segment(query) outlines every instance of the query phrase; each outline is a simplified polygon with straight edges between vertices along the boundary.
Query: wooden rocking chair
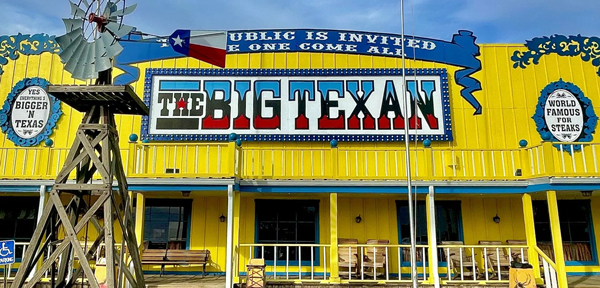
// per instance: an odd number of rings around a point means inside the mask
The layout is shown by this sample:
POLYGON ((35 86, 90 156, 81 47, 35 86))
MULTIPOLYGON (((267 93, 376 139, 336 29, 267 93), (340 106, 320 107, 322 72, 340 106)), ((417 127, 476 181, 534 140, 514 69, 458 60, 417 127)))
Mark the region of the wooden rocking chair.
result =
MULTIPOLYGON (((358 258, 357 253, 358 249, 356 245, 355 247, 339 247, 338 252, 338 257, 339 273, 340 277, 350 278, 350 277, 354 278, 358 277, 358 258)), ((358 243, 357 239, 338 238, 338 244, 344 245, 342 244, 357 245, 358 243)))
MULTIPOLYGON (((385 247, 365 247, 363 251, 363 261, 362 266, 364 270, 364 274, 370 277, 376 277, 381 275, 385 276, 386 270, 387 255, 385 247), (380 272, 377 272, 378 268, 382 268, 380 272)), ((390 240, 375 240, 371 239, 367 241, 366 245, 388 245, 390 240)))
MULTIPOLYGON (((510 258, 507 252, 504 248, 487 248, 485 250, 487 255, 483 255, 487 258, 488 265, 488 269, 492 271, 492 278, 499 278, 500 274, 504 279, 508 279, 509 275, 510 265, 510 258)), ((479 245, 502 245, 500 241, 479 241, 479 245)), ((486 259, 483 260, 486 261, 486 259)))
MULTIPOLYGON (((473 265, 473 255, 466 255, 466 249, 462 249, 462 253, 460 252, 461 248, 457 247, 453 247, 451 248, 444 248, 442 249, 446 259, 449 263, 450 269, 449 273, 451 273, 455 276, 451 279, 456 279, 460 278, 462 273, 463 278, 468 280, 473 278, 473 275, 478 275, 478 268, 477 264, 473 265), (462 269, 461 266, 461 253, 462 255, 462 269)), ((441 244, 444 245, 464 245, 463 241, 442 241, 441 244)))

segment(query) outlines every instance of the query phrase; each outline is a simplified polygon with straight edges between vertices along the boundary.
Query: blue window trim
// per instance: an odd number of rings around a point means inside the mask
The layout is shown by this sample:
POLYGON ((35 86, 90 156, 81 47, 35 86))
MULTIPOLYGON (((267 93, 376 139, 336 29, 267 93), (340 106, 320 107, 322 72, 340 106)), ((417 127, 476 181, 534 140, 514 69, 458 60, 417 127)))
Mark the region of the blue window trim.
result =
MULTIPOLYGON (((588 226, 590 238, 590 248, 592 256, 592 261, 565 261, 565 266, 596 266, 599 264, 597 250, 595 233, 593 219, 592 211, 591 200, 587 199, 578 199, 574 200, 569 199, 557 200, 558 202, 565 201, 578 201, 586 204, 589 212, 588 217, 589 222, 588 226)), ((538 201, 543 201, 542 199, 538 201)), ((563 227, 560 228, 563 229, 563 227)))
MULTIPOLYGON (((311 201, 316 203, 315 207, 317 207, 315 218, 315 227, 316 231, 315 236, 315 244, 320 244, 320 212, 319 214, 321 201, 317 199, 255 199, 255 206, 256 208, 256 202, 263 200, 280 201, 296 201, 309 202, 311 201)), ((255 244, 271 244, 269 243, 258 243, 258 214, 255 209, 255 227, 254 240, 255 244)), ((314 259, 312 262, 312 266, 320 266, 320 247, 316 249, 314 255, 314 259)), ((282 260, 276 260, 277 266, 286 266, 286 261, 282 260)), ((271 260, 265 260, 265 264, 268 266, 274 266, 275 261, 271 260)), ((288 264, 290 266, 299 266, 299 261, 289 261, 288 264)), ((301 266, 311 266, 311 261, 301 261, 301 266)), ((258 252, 257 245, 254 249, 254 257, 259 258, 261 257, 258 252)))
MULTIPOLYGON (((459 241, 464 241, 464 236, 462 218, 462 202, 459 200, 443 200, 439 201, 436 201, 436 205, 440 202, 458 202, 460 208, 458 218, 458 229, 459 241)), ((400 223, 400 215, 399 204, 408 200, 396 200, 396 210, 398 235, 398 239, 399 243, 402 243, 401 227, 400 223)), ((410 266, 410 261, 404 261, 402 254, 401 257, 401 262, 402 266, 410 266)), ((447 267, 447 261, 438 261, 438 267, 447 267)), ((417 261, 417 267, 423 266, 423 261, 417 261)), ((426 201, 423 200, 417 201, 417 205, 426 201)), ((429 260, 425 259, 425 264, 427 264, 429 260)), ((437 212, 436 215, 437 218, 437 212)), ((437 224, 436 227, 437 229, 437 224)))
MULTIPOLYGON (((187 234, 185 246, 185 249, 188 250, 190 249, 191 228, 191 224, 193 211, 193 199, 177 199, 170 198, 161 200, 166 200, 174 203, 177 202, 185 203, 184 207, 189 210, 187 220, 187 228, 186 226, 187 234)), ((146 204, 148 200, 160 200, 162 199, 156 198, 151 198, 145 200, 146 204)), ((144 212, 145 214, 145 209, 149 206, 145 204, 144 207, 144 212)), ((142 244, 144 241, 144 235, 142 235, 142 244)), ((146 221, 144 216, 144 229, 145 227, 145 221, 146 221)))

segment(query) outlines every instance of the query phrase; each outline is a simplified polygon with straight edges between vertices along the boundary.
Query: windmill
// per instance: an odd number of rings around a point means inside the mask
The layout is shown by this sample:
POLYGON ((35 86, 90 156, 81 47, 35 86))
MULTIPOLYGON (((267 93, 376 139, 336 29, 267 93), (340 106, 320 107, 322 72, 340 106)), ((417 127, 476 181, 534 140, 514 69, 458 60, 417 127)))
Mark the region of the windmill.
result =
POLYGON ((66 34, 56 39, 62 50, 59 55, 67 71, 71 72, 73 78, 84 80, 95 80, 96 85, 70 86, 50 85, 48 92, 84 115, 62 169, 58 174, 41 216, 11 287, 34 287, 44 275, 49 275, 51 287, 73 287, 80 279, 93 288, 108 287, 145 287, 139 252, 134 229, 133 215, 126 178, 119 149, 118 136, 114 114, 148 115, 148 109, 129 85, 119 86, 111 85, 112 60, 123 50, 118 40, 135 28, 123 24, 123 16, 133 12, 137 5, 125 6, 125 0, 80 0, 78 4, 70 2, 72 18, 64 19, 66 34), (106 281, 98 281, 89 263, 99 250, 104 250, 106 262, 106 281), (90 244, 87 239, 89 229, 94 229, 96 237, 90 244), (83 245, 78 237, 82 232, 85 236, 83 245), (60 198, 70 200, 66 207, 60 198), (69 181, 71 175, 75 175, 75 181, 69 181), (99 175, 100 181, 92 182, 99 175), (120 229, 121 235, 115 235, 120 229), (120 243, 115 242, 120 237, 120 243), (97 197, 93 202, 92 196, 97 197))
POLYGON ((109 84, 111 77, 112 64, 111 60, 122 52, 123 48, 119 43, 119 39, 127 35, 134 30, 133 26, 123 25, 124 16, 132 13, 138 5, 125 6, 125 0, 108 1, 90 0, 80 0, 78 5, 69 1, 71 8, 71 18, 63 18, 67 34, 55 38, 62 49, 59 55, 67 71, 71 72, 73 78, 82 80, 97 79, 97 84, 109 84))

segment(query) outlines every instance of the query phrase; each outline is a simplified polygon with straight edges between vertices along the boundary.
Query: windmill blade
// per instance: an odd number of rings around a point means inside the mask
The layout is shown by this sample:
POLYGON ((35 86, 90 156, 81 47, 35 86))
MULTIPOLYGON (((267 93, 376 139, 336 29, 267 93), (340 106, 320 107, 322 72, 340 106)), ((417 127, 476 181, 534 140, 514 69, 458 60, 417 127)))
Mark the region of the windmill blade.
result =
POLYGON ((89 9, 90 5, 87 0, 81 0, 82 4, 87 8, 85 9, 89 9))
POLYGON ((79 46, 81 42, 85 42, 86 41, 81 34, 75 40, 68 45, 66 49, 64 49, 59 53, 59 57, 61 58, 62 63, 67 63, 72 58, 75 53, 76 50, 79 46))
POLYGON ((131 13, 136 9, 137 5, 137 3, 130 6, 120 9, 115 12, 110 14, 111 17, 116 16, 122 16, 127 15, 131 13))
POLYGON ((83 32, 82 28, 78 28, 64 35, 55 38, 56 41, 63 50, 65 50, 67 46, 68 46, 79 36, 81 37, 83 32))
POLYGON ((120 38, 130 33, 135 27, 122 24, 120 24, 113 22, 109 22, 106 26, 107 29, 114 34, 116 38, 120 38))
POLYGON ((80 28, 80 30, 83 26, 83 19, 78 19, 64 18, 62 19, 65 25, 67 33, 69 33, 73 31, 78 28, 80 28))
POLYGON ((72 78, 83 80, 84 72, 84 71, 89 64, 87 61, 89 61, 90 53, 90 47, 92 47, 89 42, 85 42, 81 55, 78 59, 79 60, 77 64, 72 71, 72 78))
POLYGON ((95 47, 96 59, 95 58, 94 64, 95 68, 94 69, 95 72, 99 72, 104 71, 110 69, 112 65, 110 60, 107 56, 106 49, 104 46, 102 41, 97 41, 94 43, 95 47))
POLYGON ((81 55, 86 46, 88 42, 84 39, 82 38, 77 44, 77 46, 73 54, 66 63, 65 66, 65 70, 66 70, 72 73, 77 65, 78 65, 80 61, 81 55))
POLYGON ((107 54, 106 47, 105 47, 103 42, 101 41, 96 41, 93 43, 95 46, 96 56, 99 57, 106 57, 107 54))
POLYGON ((111 14, 116 12, 118 9, 117 5, 111 1, 108 1, 103 12, 103 15, 108 19, 117 19, 117 17, 116 16, 111 18, 111 14))
POLYGON ((96 52, 96 47, 95 43, 89 43, 89 45, 88 54, 86 58, 86 62, 82 73, 82 77, 79 79, 89 79, 96 78, 97 72, 96 74, 95 67, 95 61, 97 57, 96 52))
POLYGON ((110 58, 115 57, 120 54, 123 49, 123 48, 113 36, 108 32, 103 32, 100 37, 97 41, 102 41, 104 46, 106 49, 106 57, 110 58))
POLYGON ((71 14, 75 17, 85 17, 86 15, 85 11, 80 8, 75 4, 70 1, 69 2, 71 6, 71 14))

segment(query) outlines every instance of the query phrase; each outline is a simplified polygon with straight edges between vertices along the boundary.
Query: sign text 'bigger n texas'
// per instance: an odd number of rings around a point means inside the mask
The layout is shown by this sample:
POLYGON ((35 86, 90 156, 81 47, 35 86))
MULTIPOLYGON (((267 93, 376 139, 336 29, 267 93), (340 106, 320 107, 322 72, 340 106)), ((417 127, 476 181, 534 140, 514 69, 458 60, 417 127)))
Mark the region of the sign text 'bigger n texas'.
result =
POLYGON ((202 70, 179 70, 175 76, 170 69, 150 70, 147 76, 147 88, 145 99, 151 111, 147 120, 143 122, 142 138, 153 140, 224 140, 232 133, 237 133, 244 140, 285 141, 328 141, 333 139, 351 141, 397 141, 403 139, 405 125, 409 125, 411 138, 439 140, 452 140, 446 70, 434 69, 407 71, 411 76, 406 78, 406 98, 403 94, 402 70, 232 70, 228 71, 202 70))

